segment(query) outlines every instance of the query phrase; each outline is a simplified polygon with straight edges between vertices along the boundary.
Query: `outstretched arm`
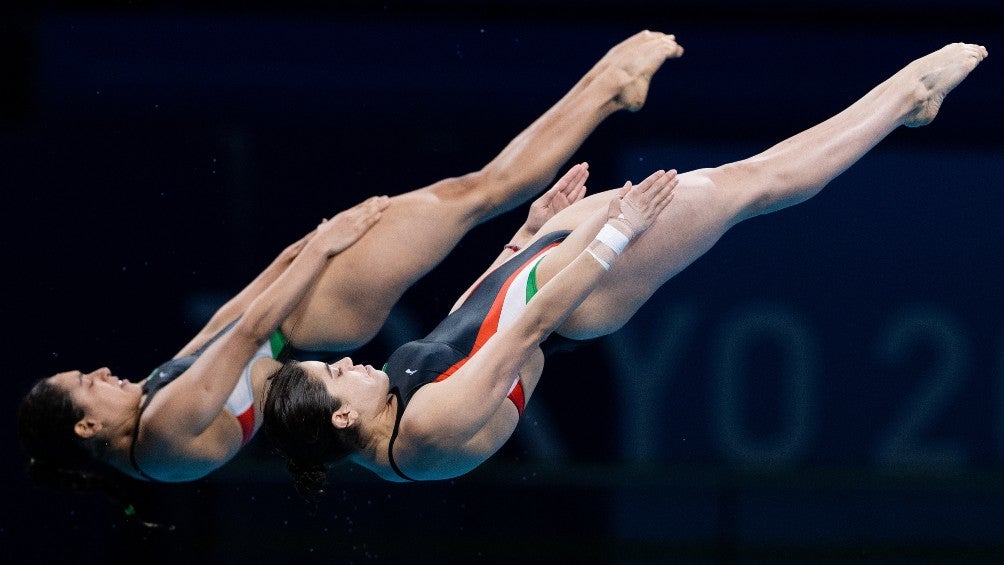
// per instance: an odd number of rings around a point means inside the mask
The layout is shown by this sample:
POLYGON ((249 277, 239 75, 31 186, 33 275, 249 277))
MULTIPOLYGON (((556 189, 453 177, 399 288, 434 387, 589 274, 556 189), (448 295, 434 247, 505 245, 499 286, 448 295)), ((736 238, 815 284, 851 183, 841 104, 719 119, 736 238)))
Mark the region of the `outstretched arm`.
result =
POLYGON ((283 321, 308 291, 330 257, 346 249, 379 220, 389 200, 385 197, 374 197, 321 223, 316 230, 299 245, 295 243, 288 251, 299 249, 286 267, 260 292, 250 300, 234 327, 210 346, 186 372, 154 398, 144 415, 144 423, 149 431, 161 429, 167 436, 196 438, 206 430, 218 416, 235 386, 244 367, 258 348, 283 321))
POLYGON ((178 358, 192 354, 227 325, 236 319, 242 314, 253 299, 259 295, 287 269, 309 240, 317 231, 313 230, 299 240, 288 246, 249 284, 216 311, 200 332, 179 351, 174 358, 178 358))
POLYGON ((530 242, 544 224, 557 213, 583 198, 587 190, 585 184, 588 177, 588 164, 584 162, 573 166, 548 190, 532 203, 526 220, 510 239, 510 243, 506 245, 493 262, 479 278, 458 300, 452 308, 455 309, 466 300, 469 293, 485 276, 510 259, 530 242))
MULTIPOLYGON (((415 433, 431 444, 472 437, 483 428, 504 400, 518 372, 540 345, 594 289, 625 246, 647 229, 670 201, 677 182, 676 173, 658 171, 637 186, 625 185, 621 197, 612 201, 608 213, 608 221, 591 245, 566 266, 535 295, 512 324, 496 333, 457 373, 433 387, 425 387, 416 394, 411 403, 423 402, 422 410, 412 410, 422 421, 413 423, 415 433), (427 388, 429 393, 420 399, 427 388)), ((451 446, 439 445, 445 451, 451 446)))
POLYGON ((517 230, 496 260, 488 270, 491 270, 503 263, 524 247, 537 233, 544 223, 560 211, 583 198, 587 190, 585 184, 588 177, 588 163, 584 162, 575 165, 568 170, 554 185, 531 204, 527 218, 521 227, 517 230))
MULTIPOLYGON (((218 309, 196 336, 191 340, 176 354, 175 358, 186 356, 195 352, 227 325, 242 315, 252 301, 268 288, 278 277, 282 275, 304 248, 309 240, 317 233, 316 228, 287 247, 253 280, 236 295, 218 309)), ((346 248, 357 240, 367 231, 369 226, 364 223, 351 223, 357 216, 370 214, 375 210, 381 210, 386 207, 387 196, 375 196, 335 217, 340 222, 336 225, 332 224, 328 229, 345 229, 339 235, 345 238, 346 248)))

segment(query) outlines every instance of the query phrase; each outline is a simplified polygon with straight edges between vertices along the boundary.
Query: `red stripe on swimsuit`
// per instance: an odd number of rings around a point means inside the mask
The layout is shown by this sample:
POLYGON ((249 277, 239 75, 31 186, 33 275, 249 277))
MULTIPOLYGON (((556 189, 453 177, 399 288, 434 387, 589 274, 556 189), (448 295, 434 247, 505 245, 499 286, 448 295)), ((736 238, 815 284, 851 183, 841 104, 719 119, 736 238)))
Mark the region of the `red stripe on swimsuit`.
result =
MULTIPOLYGON (((440 382, 453 374, 469 360, 498 330, 498 326, 505 298, 513 282, 524 269, 520 268, 510 275, 503 284, 479 329, 473 348, 467 356, 456 363, 432 382, 440 382)), ((521 382, 517 376, 513 389, 509 392, 508 397, 514 404, 521 416, 525 408, 525 394, 521 382)), ((555 242, 541 250, 523 264, 528 265, 557 245, 561 242, 555 242)))

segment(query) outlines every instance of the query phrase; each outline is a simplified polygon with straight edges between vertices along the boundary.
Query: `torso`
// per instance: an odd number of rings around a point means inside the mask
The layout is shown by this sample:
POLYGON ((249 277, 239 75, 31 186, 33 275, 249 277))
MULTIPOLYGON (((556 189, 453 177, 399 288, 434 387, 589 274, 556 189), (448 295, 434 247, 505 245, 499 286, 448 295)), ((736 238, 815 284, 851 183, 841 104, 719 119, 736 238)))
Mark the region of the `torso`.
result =
POLYGON ((154 438, 144 432, 143 426, 145 409, 157 394, 185 372, 212 342, 232 326, 227 326, 193 354, 168 361, 155 369, 143 383, 143 395, 140 412, 129 453, 129 464, 123 471, 136 478, 155 481, 181 481, 199 479, 227 462, 249 442, 261 426, 261 418, 256 414, 255 399, 262 398, 267 376, 281 364, 276 359, 285 351, 285 341, 280 334, 274 334, 271 340, 262 345, 245 367, 235 389, 205 435, 221 445, 214 449, 215 457, 194 457, 181 445, 176 445, 172 438, 154 438))
MULTIPOLYGON (((405 344, 393 353, 384 368, 390 379, 393 394, 397 395, 397 420, 394 432, 405 418, 409 402, 416 394, 435 393, 428 385, 449 378, 473 356, 491 335, 508 324, 522 309, 536 288, 531 272, 541 258, 564 238, 567 232, 559 232, 543 238, 485 277, 459 306, 425 338, 405 344)), ((387 449, 387 463, 392 473, 378 472, 382 477, 400 480, 440 478, 462 474, 474 468, 500 448, 514 430, 526 399, 538 379, 543 366, 543 353, 534 356, 513 379, 508 401, 500 406, 492 420, 475 437, 464 440, 463 444, 437 450, 427 446, 419 451, 409 444, 407 437, 392 436, 387 449)))

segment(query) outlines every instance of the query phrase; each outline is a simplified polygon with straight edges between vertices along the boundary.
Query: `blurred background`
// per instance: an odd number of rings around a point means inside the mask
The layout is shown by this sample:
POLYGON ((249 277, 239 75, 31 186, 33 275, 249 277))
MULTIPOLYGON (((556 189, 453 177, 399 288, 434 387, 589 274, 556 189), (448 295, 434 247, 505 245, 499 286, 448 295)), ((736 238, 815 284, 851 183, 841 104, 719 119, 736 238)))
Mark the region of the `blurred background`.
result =
MULTIPOLYGON (((0 243, 6 263, 2 311, 7 387, 0 547, 22 561, 87 563, 126 558, 155 562, 291 561, 341 563, 489 562, 712 563, 993 563, 1004 559, 1004 340, 1000 214, 1004 212, 1000 54, 1004 5, 990 0, 953 4, 932 1, 694 2, 513 0, 484 2, 373 2, 289 3, 45 2, 3 9, 0 62, 6 76, 0 109, 0 191, 5 219, 0 243), (386 484, 351 466, 332 470, 332 487, 316 516, 309 516, 264 434, 226 468, 197 483, 153 487, 135 497, 156 528, 139 528, 99 496, 69 496, 35 489, 27 480, 13 425, 17 401, 34 379, 63 370, 104 367, 137 381, 185 344, 214 310, 315 222, 374 194, 395 194, 477 169, 554 102, 615 43, 644 28, 675 33, 687 54, 662 66, 643 110, 608 118, 572 159, 591 162, 590 189, 607 189, 660 168, 694 169, 746 157, 837 112, 911 60, 956 40, 985 44, 992 54, 949 98, 933 125, 897 131, 817 197, 801 205, 736 226, 712 251, 666 285, 626 328, 573 354, 554 357, 518 431, 503 451, 477 471, 455 480, 417 485, 386 484)), ((526 214, 523 208, 475 229, 443 264, 407 294, 380 335, 353 358, 381 364, 390 349, 431 329, 467 285, 493 258, 526 214)))

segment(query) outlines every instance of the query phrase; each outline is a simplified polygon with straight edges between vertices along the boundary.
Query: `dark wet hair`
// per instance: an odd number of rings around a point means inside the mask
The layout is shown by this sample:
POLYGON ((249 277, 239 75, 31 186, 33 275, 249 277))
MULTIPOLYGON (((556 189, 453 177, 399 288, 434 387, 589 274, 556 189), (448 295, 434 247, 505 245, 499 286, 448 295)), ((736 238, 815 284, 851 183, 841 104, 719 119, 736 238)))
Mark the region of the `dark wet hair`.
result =
POLYGON ((44 377, 36 381, 21 401, 17 415, 18 436, 23 450, 28 457, 27 474, 36 486, 53 490, 80 492, 100 492, 105 494, 129 516, 135 513, 124 490, 124 477, 97 460, 104 444, 77 436, 73 426, 85 416, 84 410, 74 404, 68 392, 44 377))
POLYGON ((324 491, 327 464, 339 461, 359 449, 363 443, 357 426, 339 430, 331 424, 332 414, 341 407, 341 401, 333 397, 322 383, 310 378, 297 361, 287 361, 268 378, 270 384, 266 393, 263 410, 263 425, 278 451, 287 461, 287 467, 294 479, 297 490, 314 511, 324 491))
POLYGON ((85 416, 83 409, 75 405, 67 391, 46 379, 39 379, 22 399, 18 412, 18 434, 23 448, 32 458, 71 465, 78 465, 91 459, 90 453, 84 445, 83 439, 74 432, 74 425, 85 416))

